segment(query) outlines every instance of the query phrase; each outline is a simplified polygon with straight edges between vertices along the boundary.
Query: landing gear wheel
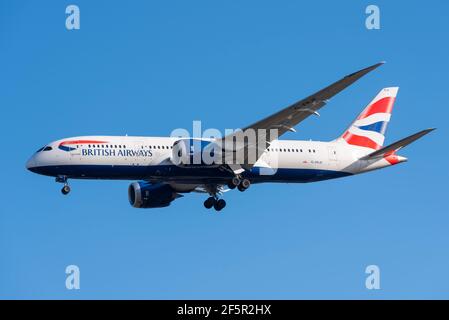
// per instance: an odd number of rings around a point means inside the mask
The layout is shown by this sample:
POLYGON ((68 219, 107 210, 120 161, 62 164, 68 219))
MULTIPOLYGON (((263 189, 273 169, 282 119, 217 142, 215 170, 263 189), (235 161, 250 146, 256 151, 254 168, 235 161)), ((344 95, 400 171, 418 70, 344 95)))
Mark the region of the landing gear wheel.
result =
POLYGON ((228 188, 232 190, 236 188, 236 184, 235 186, 232 182, 230 182, 227 184, 228 188))
POLYGON ((210 197, 204 201, 204 207, 207 209, 209 209, 213 207, 215 203, 215 199, 212 197, 210 197))
POLYGON ((214 209, 217 211, 221 211, 226 205, 226 204, 225 200, 221 199, 218 199, 220 200, 214 202, 214 209))
POLYGON ((251 183, 248 179, 243 179, 239 185, 238 186, 238 190, 242 192, 249 188, 251 183))
POLYGON ((61 191, 63 195, 67 195, 70 191, 71 190, 69 186, 70 185, 64 185, 64 186, 61 190, 61 191))
POLYGON ((241 186, 245 189, 248 189, 249 188, 251 183, 250 180, 247 179, 243 179, 241 182, 241 186))
POLYGON ((231 181, 227 183, 228 188, 232 190, 233 189, 234 189, 241 183, 241 179, 237 176, 236 176, 234 177, 233 177, 231 181))

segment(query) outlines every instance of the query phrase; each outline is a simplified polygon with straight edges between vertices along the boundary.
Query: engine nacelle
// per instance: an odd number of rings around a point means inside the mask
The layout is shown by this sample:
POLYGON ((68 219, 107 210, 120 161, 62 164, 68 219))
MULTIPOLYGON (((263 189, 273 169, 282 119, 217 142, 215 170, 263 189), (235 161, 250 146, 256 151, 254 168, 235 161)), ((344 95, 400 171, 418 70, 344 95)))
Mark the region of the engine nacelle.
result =
POLYGON ((219 160, 221 155, 221 150, 218 145, 213 142, 209 140, 195 139, 187 138, 189 139, 182 139, 177 141, 173 144, 172 153, 170 159, 173 164, 180 166, 211 166, 220 164, 219 160))
POLYGON ((129 201, 132 206, 136 208, 156 208, 169 206, 172 201, 176 199, 179 195, 175 192, 171 186, 166 184, 152 184, 145 182, 133 182, 128 189, 128 195, 129 201))

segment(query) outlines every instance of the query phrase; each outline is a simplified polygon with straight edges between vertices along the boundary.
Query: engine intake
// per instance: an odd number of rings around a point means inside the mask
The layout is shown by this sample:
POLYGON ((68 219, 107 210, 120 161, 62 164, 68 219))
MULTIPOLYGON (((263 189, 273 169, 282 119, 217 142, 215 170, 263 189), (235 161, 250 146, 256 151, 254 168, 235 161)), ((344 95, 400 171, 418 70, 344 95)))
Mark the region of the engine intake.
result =
POLYGON ((169 206, 171 202, 179 196, 173 189, 170 185, 157 183, 158 184, 152 184, 145 182, 133 182, 128 189, 128 198, 131 205, 136 208, 157 208, 169 206))

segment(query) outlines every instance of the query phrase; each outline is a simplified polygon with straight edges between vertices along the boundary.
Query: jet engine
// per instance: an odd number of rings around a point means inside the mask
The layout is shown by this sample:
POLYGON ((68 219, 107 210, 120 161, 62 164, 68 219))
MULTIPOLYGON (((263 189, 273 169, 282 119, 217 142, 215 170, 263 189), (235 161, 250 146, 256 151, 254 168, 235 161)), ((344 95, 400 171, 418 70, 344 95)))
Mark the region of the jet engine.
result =
POLYGON ((158 184, 153 184, 146 182, 133 182, 128 189, 128 198, 131 205, 136 208, 156 208, 169 206, 172 201, 181 196, 176 192, 173 189, 170 185, 157 183, 158 184))

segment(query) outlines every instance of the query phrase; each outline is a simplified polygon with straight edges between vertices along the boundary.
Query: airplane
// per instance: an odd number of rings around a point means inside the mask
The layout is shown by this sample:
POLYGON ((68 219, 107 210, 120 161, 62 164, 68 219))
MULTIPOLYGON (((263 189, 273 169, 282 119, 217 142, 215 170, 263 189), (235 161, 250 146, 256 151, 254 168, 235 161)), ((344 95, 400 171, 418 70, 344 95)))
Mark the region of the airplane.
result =
POLYGON ((134 180, 128 187, 129 204, 137 208, 157 208, 166 207, 186 193, 195 192, 207 194, 208 198, 204 202, 204 208, 220 211, 227 205, 222 194, 235 188, 243 192, 253 184, 270 182, 277 183, 305 183, 350 176, 392 166, 408 160, 396 152, 434 130, 434 128, 423 130, 384 147, 385 135, 399 87, 383 88, 344 132, 331 142, 288 140, 278 140, 285 132, 296 132, 294 127, 311 115, 319 115, 318 110, 327 104, 332 97, 384 63, 380 62, 346 76, 323 89, 249 126, 222 138, 158 137, 124 136, 82 136, 63 139, 52 142, 37 150, 26 163, 26 168, 34 173, 54 177, 56 181, 63 184, 62 193, 66 196, 70 191, 68 179, 101 179, 134 180), (251 131, 263 133, 254 141, 249 139, 237 140, 237 132, 244 135, 251 131), (202 158, 206 153, 216 160, 207 162, 202 158), (223 144, 224 139, 231 137, 232 143, 223 144), (236 157, 241 150, 244 156, 236 157))

